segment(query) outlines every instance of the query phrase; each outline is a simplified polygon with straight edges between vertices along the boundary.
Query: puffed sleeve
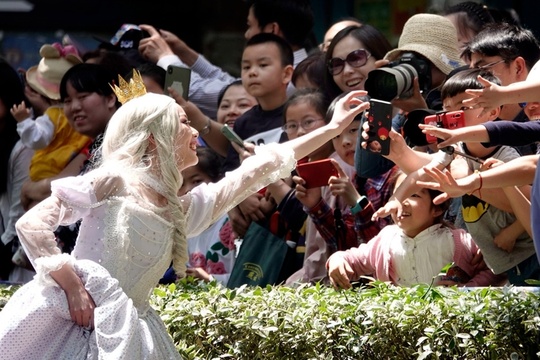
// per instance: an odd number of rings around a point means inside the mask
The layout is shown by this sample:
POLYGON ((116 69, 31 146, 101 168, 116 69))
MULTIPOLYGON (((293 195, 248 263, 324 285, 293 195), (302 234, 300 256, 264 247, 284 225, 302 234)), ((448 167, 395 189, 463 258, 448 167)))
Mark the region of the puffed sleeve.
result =
POLYGON ((62 254, 57 245, 54 232, 58 226, 71 224, 87 215, 91 209, 99 205, 94 191, 92 178, 80 177, 68 177, 51 182, 52 195, 35 206, 25 213, 16 223, 16 230, 22 245, 38 274, 38 278, 41 276, 45 282, 53 281, 46 275, 50 272, 60 269, 64 264, 72 261, 72 257, 67 254, 62 254))
POLYGON ((244 160, 239 168, 225 174, 224 178, 216 183, 201 184, 189 192, 181 201, 188 201, 186 218, 187 222, 187 236, 191 237, 199 234, 224 214, 246 198, 269 184, 290 175, 296 164, 293 150, 287 147, 272 143, 255 147, 255 155, 244 160))

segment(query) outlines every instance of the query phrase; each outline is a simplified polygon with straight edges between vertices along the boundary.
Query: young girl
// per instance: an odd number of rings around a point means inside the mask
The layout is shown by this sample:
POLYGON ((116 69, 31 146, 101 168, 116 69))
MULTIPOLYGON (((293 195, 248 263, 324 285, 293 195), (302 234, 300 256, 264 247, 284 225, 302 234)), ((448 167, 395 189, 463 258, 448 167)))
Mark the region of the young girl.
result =
MULTIPOLYGON (((351 280, 356 280, 362 275, 372 275, 378 280, 391 282, 396 285, 408 286, 420 283, 431 283, 434 277, 438 275, 442 268, 450 263, 454 263, 453 270, 455 275, 437 283, 441 285, 479 286, 501 285, 505 277, 495 275, 488 269, 476 269, 472 261, 478 249, 470 235, 462 229, 453 229, 444 224, 442 218, 448 202, 436 206, 431 202, 440 193, 423 188, 401 202, 404 210, 399 217, 391 215, 395 224, 386 226, 376 237, 366 244, 361 244, 359 247, 337 252, 328 259, 326 266, 332 284, 337 288, 351 288, 351 280)), ((400 173, 396 186, 404 179, 405 175, 400 173)))
POLYGON ((201 184, 182 197, 177 195, 182 183, 181 171, 197 163, 196 148, 198 133, 191 127, 183 109, 170 97, 151 93, 143 94, 141 84, 133 82, 129 87, 115 91, 123 105, 117 110, 109 122, 103 139, 101 163, 97 168, 81 176, 67 178, 52 182, 52 195, 28 211, 17 223, 16 228, 23 245, 38 274, 35 279, 17 291, 0 313, 0 347, 5 358, 38 358, 42 359, 79 358, 176 359, 180 356, 158 315, 150 306, 149 299, 154 287, 172 261, 177 274, 184 277, 188 255, 186 238, 200 233, 240 201, 258 189, 290 173, 297 158, 301 158, 312 152, 319 143, 327 141, 342 131, 355 115, 370 106, 357 98, 366 92, 354 92, 341 101, 331 123, 297 140, 256 148, 257 155, 245 161, 237 170, 230 172, 219 183, 201 184), (61 254, 56 245, 54 230, 58 225, 71 223, 83 218, 75 248, 71 254, 61 254))
MULTIPOLYGON (((188 245, 189 261, 187 267, 186 274, 202 280, 208 282, 214 279, 222 285, 226 285, 235 262, 236 249, 231 227, 227 216, 224 215, 199 235, 188 238, 188 245)), ((223 159, 215 151, 208 147, 197 147, 198 164, 182 170, 183 184, 179 191, 180 196, 184 195, 202 183, 216 183, 224 176, 222 168, 223 159)), ((171 266, 160 283, 170 283, 177 279, 171 266)))
MULTIPOLYGON (((339 177, 330 177, 329 188, 333 196, 340 196, 345 204, 345 208, 337 214, 321 197, 319 189, 305 189, 303 179, 297 178, 297 196, 304 205, 309 215, 330 247, 332 252, 338 250, 344 250, 348 248, 370 240, 385 226, 389 223, 389 219, 385 218, 372 221, 371 216, 376 208, 383 205, 390 198, 393 185, 394 174, 398 170, 395 166, 382 175, 368 179, 356 179, 354 174, 347 175, 338 163, 333 163, 339 173, 339 177), (342 226, 341 230, 337 232, 336 221, 342 226), (336 219, 336 214, 341 218, 336 219)), ((332 140, 333 146, 339 158, 348 165, 353 166, 357 144, 361 116, 359 116, 338 136, 332 140)), ((330 107, 329 114, 333 111, 334 102, 330 107)))

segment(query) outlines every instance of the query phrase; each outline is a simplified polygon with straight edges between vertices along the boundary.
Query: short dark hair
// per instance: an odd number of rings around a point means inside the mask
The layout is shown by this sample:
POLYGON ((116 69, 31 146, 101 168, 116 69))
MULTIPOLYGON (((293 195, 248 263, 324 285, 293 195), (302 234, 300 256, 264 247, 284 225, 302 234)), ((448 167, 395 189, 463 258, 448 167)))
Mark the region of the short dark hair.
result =
POLYGON ((301 75, 305 74, 308 79, 315 84, 320 89, 324 89, 324 76, 326 69, 325 55, 322 51, 318 51, 311 54, 299 63, 298 63, 293 72, 292 78, 292 82, 295 86, 298 79, 301 75))
POLYGON ((223 166, 224 159, 218 155, 216 151, 206 146, 201 146, 196 149, 198 160, 197 166, 210 178, 212 182, 216 182, 223 178, 224 175, 223 166))
POLYGON ((105 67, 99 64, 82 63, 72 66, 64 75, 60 84, 60 92, 61 100, 64 101, 67 96, 67 84, 69 83, 73 88, 79 92, 94 92, 100 95, 105 96, 111 95, 113 91, 110 85, 118 82, 118 77, 105 67))
POLYGON ((245 47, 262 44, 269 43, 274 43, 278 47, 281 57, 281 62, 283 66, 293 65, 294 61, 294 57, 292 49, 290 45, 284 39, 277 35, 270 33, 260 33, 251 37, 247 42, 245 47))
MULTIPOLYGON (((152 79, 163 88, 165 87, 166 70, 156 64, 152 63, 145 63, 137 67, 137 69, 141 75, 152 79)), ((129 80, 132 76, 133 72, 129 72, 124 79, 129 80)))
POLYGON ((471 41, 463 51, 462 56, 470 61, 473 53, 478 53, 488 57, 495 56, 501 56, 507 62, 511 61, 519 57, 523 57, 529 71, 540 58, 540 44, 534 35, 531 31, 520 26, 506 23, 492 23, 486 25, 471 41))
POLYGON ((305 42, 309 37, 313 29, 314 23, 314 17, 312 8, 309 0, 247 0, 248 7, 251 7, 261 29, 273 22, 278 23, 285 39, 291 46, 303 47, 305 42))
POLYGON ((443 100, 457 95, 463 93, 468 89, 482 89, 485 87, 478 80, 478 76, 481 76, 485 79, 498 85, 500 85, 499 79, 488 70, 473 68, 466 69, 457 72, 446 80, 441 89, 441 99, 443 100))

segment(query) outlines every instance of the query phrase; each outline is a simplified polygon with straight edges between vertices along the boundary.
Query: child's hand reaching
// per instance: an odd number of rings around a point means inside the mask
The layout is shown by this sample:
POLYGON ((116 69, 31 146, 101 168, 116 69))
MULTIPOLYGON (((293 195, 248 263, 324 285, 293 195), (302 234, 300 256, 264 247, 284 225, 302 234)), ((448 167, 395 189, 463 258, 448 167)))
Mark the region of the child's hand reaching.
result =
POLYGON ((338 252, 331 255, 326 264, 327 269, 331 284, 337 289, 341 288, 344 289, 348 289, 352 287, 350 280, 353 275, 354 277, 354 272, 352 268, 348 262, 344 259, 342 255, 338 252))
POLYGON ((30 109, 27 109, 24 101, 19 104, 20 105, 14 104, 13 106, 10 110, 11 113, 18 123, 30 117, 31 114, 30 109))
POLYGON ((355 187, 350 180, 337 161, 333 159, 330 160, 338 172, 339 177, 331 176, 329 180, 329 188, 333 196, 341 196, 345 203, 350 206, 354 206, 357 200, 360 196, 357 191, 355 187))
POLYGON ((200 267, 188 267, 186 270, 186 275, 189 276, 202 280, 206 282, 210 282, 211 279, 211 275, 202 268, 200 267))

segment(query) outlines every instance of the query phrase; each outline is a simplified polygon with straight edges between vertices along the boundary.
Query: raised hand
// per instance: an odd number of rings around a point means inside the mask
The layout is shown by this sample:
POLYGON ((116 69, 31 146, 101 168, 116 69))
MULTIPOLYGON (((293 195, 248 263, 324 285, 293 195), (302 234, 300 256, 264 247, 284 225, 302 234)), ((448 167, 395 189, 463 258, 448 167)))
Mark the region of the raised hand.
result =
MULTIPOLYGON (((432 200, 434 204, 439 204, 451 198, 459 197, 474 190, 474 183, 471 181, 467 181, 460 184, 453 178, 450 172, 446 168, 442 171, 436 168, 423 167, 423 171, 433 179, 433 182, 423 181, 416 181, 417 185, 419 186, 441 191, 442 193, 432 200)), ((459 179, 464 181, 470 177, 459 179)))
POLYGON ((504 94, 501 90, 501 86, 487 80, 480 76, 478 76, 478 81, 485 87, 482 89, 469 89, 465 91, 468 94, 473 96, 469 99, 463 100, 463 105, 475 108, 484 108, 479 114, 478 117, 481 117, 487 114, 494 109, 506 103, 504 94))
POLYGON ((30 110, 26 108, 25 102, 23 101, 19 104, 14 104, 10 111, 12 115, 18 123, 30 117, 30 110))
POLYGON ((139 51, 142 56, 148 60, 157 63, 160 58, 167 55, 174 55, 173 51, 169 45, 159 32, 153 26, 149 25, 142 24, 140 28, 148 32, 150 37, 141 39, 139 43, 139 51))

